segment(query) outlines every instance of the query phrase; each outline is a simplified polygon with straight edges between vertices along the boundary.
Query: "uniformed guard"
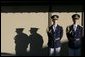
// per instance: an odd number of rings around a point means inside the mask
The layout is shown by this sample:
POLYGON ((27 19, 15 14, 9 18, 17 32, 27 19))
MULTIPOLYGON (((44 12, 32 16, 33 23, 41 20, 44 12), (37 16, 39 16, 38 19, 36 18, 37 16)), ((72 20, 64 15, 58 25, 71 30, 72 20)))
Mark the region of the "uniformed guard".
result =
POLYGON ((59 16, 57 15, 53 15, 51 18, 51 19, 53 23, 49 28, 48 32, 47 30, 48 36, 48 42, 49 52, 49 56, 54 55, 59 56, 60 55, 61 45, 60 41, 63 35, 63 29, 59 24, 58 26, 58 22, 57 24, 59 16))
POLYGON ((69 54, 69 56, 80 56, 80 49, 81 43, 82 33, 83 27, 79 25, 78 26, 78 21, 80 17, 80 15, 79 14, 75 14, 73 15, 72 16, 73 24, 69 26, 67 26, 66 31, 66 33, 68 40, 69 54))

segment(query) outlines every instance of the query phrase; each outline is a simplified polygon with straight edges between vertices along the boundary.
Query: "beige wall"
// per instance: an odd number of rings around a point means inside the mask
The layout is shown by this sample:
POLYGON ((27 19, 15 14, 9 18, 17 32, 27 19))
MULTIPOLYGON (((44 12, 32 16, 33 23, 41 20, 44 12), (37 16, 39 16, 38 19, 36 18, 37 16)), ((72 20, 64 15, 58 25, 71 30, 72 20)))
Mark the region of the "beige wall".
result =
MULTIPOLYGON (((46 46, 47 46, 48 38, 46 33, 46 29, 48 25, 48 12, 43 13, 41 12, 37 13, 33 12, 29 13, 1 13, 1 52, 12 53, 16 54, 15 53, 15 47, 14 38, 16 34, 15 30, 17 29, 15 28, 26 28, 24 29, 24 33, 26 33, 29 37, 30 32, 27 30, 30 30, 31 27, 35 27, 39 28, 38 33, 43 36, 44 44, 43 42, 43 47, 46 46)), ((59 15, 59 20, 58 21, 59 25, 63 26, 64 32, 64 33, 63 37, 61 41, 63 42, 67 41, 67 39, 65 33, 66 26, 71 25, 69 24, 73 24, 72 23, 71 15, 75 13, 74 12, 70 12, 68 13, 64 12, 58 13, 60 12, 53 12, 52 15, 55 14, 59 15)), ((81 16, 82 13, 81 12, 77 13, 81 16)), ((81 24, 81 19, 80 17, 79 24, 81 24)))
POLYGON ((34 27, 39 28, 38 32, 42 37, 43 35, 44 44, 43 42, 43 47, 47 45, 46 42, 47 44, 47 39, 46 28, 48 25, 48 13, 41 13, 43 12, 39 13, 35 13, 34 12, 30 13, 1 13, 1 52, 12 53, 16 54, 15 53, 15 47, 14 38, 16 34, 15 30, 16 32, 16 28, 26 28, 24 29, 24 33, 26 33, 29 37, 30 32, 29 31, 31 27, 34 27))

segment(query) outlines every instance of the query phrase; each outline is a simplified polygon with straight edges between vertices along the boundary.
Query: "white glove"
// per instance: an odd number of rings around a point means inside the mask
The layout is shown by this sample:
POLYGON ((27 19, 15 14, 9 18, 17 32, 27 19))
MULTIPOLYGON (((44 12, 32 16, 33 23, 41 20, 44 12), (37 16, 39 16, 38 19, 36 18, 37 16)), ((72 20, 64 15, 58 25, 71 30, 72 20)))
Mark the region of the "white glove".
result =
POLYGON ((57 38, 54 40, 59 40, 61 38, 57 38))

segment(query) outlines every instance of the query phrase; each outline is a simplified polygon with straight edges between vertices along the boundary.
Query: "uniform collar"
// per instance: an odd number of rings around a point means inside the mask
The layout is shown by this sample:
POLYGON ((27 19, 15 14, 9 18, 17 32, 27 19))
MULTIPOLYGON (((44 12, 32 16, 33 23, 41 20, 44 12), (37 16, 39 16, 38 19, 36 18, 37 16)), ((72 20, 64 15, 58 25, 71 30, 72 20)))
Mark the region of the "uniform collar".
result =
POLYGON ((74 24, 72 25, 77 27, 79 25, 76 24, 74 24))
POLYGON ((53 26, 57 27, 58 24, 54 24, 53 26))

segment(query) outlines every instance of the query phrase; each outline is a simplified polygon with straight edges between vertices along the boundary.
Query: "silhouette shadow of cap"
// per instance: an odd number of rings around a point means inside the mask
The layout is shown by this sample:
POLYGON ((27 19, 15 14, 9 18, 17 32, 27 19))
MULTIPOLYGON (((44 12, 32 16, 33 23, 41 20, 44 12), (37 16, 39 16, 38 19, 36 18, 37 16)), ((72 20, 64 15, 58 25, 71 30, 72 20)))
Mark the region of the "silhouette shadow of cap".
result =
POLYGON ((36 31, 40 28, 32 28, 28 31, 36 31))
POLYGON ((25 29, 23 28, 16 28, 16 31, 23 31, 25 29))

